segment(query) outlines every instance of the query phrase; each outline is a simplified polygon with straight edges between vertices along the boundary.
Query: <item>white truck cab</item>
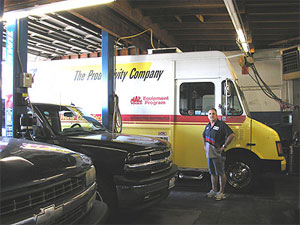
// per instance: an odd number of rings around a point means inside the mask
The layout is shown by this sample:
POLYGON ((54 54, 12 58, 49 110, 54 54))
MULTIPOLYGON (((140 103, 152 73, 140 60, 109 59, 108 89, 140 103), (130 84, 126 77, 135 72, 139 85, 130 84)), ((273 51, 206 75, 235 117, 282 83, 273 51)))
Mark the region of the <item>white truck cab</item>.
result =
MULTIPOLYGON (((251 119, 245 99, 239 87, 237 79, 225 55, 218 51, 209 51, 205 52, 175 53, 131 56, 117 56, 116 61, 116 92, 119 97, 119 104, 122 115, 123 125, 123 133, 146 135, 166 139, 172 144, 174 160, 182 172, 183 176, 194 177, 187 174, 209 171, 201 137, 205 126, 208 122, 207 113, 212 106, 217 109, 218 118, 224 121, 232 128, 236 135, 233 141, 226 149, 226 168, 229 186, 235 189, 242 190, 250 189, 257 183, 260 171, 274 169, 281 171, 286 170, 286 161, 283 154, 278 134, 268 126, 251 119)), ((98 119, 101 120, 102 105, 101 94, 101 58, 90 58, 88 59, 52 61, 39 64, 35 63, 31 67, 36 70, 35 82, 29 96, 35 101, 47 100, 52 103, 73 103, 86 109, 98 119), (97 79, 93 78, 92 74, 98 74, 97 79), (45 91, 51 87, 51 94, 45 91)))

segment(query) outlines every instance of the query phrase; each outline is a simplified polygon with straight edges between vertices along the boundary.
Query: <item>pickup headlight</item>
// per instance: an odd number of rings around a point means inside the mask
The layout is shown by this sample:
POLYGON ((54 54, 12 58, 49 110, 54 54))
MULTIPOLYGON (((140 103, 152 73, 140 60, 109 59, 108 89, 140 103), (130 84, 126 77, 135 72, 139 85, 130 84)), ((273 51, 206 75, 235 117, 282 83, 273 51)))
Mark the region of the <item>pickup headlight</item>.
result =
POLYGON ((92 184, 94 181, 95 183, 96 177, 96 171, 94 166, 90 166, 92 167, 86 172, 86 186, 88 186, 92 184))

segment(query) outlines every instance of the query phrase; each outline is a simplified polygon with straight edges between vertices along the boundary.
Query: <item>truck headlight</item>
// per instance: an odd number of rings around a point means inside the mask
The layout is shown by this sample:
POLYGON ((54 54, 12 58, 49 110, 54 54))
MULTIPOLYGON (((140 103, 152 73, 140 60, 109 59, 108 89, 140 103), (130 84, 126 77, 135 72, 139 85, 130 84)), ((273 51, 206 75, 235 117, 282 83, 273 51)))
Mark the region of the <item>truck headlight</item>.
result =
POLYGON ((94 166, 90 166, 92 167, 86 172, 86 186, 88 186, 92 184, 94 181, 95 183, 96 177, 96 171, 94 166))

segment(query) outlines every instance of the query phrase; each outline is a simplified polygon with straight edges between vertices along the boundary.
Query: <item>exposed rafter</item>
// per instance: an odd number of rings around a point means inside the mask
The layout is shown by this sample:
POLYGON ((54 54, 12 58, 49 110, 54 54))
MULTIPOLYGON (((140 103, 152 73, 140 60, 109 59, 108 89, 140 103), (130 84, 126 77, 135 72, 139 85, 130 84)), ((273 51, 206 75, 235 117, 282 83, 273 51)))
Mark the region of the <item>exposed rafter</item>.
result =
MULTIPOLYGON (((149 28, 153 30, 154 47, 179 47, 182 51, 215 50, 238 50, 236 43, 236 34, 223 0, 174 0, 170 1, 152 0, 117 0, 111 4, 49 14, 43 17, 29 17, 29 42, 28 46, 29 52, 49 58, 74 55, 90 54, 96 56, 100 55, 102 42, 101 30, 105 30, 117 38, 139 33, 149 28)), ((299 37, 300 29, 300 0, 286 0, 282 1, 266 0, 235 0, 248 37, 252 37, 254 49, 267 48, 283 48, 300 43, 299 37)), ((150 31, 136 38, 121 40, 117 47, 120 51, 125 48, 138 49, 145 53, 147 49, 152 48, 150 41, 150 31)), ((4 12, 30 7, 36 4, 43 4, 59 1, 57 0, 5 0, 4 12)))

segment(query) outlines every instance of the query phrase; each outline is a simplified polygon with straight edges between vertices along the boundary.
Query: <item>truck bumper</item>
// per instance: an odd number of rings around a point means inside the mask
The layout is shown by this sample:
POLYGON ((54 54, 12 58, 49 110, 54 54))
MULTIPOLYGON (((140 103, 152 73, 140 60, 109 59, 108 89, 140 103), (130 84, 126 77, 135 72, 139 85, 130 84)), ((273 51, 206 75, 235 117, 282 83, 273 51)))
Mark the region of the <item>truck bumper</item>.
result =
POLYGON ((153 175, 146 179, 140 180, 128 179, 122 176, 115 176, 114 179, 116 183, 117 191, 119 202, 119 208, 131 210, 134 210, 146 208, 164 199, 169 195, 170 189, 175 186, 175 182, 177 178, 178 169, 176 165, 172 165, 172 166, 167 172, 155 175, 153 175))
POLYGON ((96 200, 94 203, 93 207, 89 212, 89 213, 82 218, 78 223, 78 224, 95 225, 101 224, 105 224, 108 216, 108 209, 107 205, 103 202, 96 200))
POLYGON ((287 166, 287 163, 285 159, 281 160, 261 160, 261 163, 263 171, 271 171, 276 172, 285 171, 287 166))
POLYGON ((105 223, 108 212, 108 208, 106 204, 102 202, 95 200, 96 196, 96 182, 91 187, 75 196, 74 196, 67 201, 60 205, 56 206, 52 204, 47 207, 40 209, 41 213, 32 215, 28 218, 24 219, 17 222, 10 222, 2 221, 6 224, 23 225, 32 224, 36 225, 43 224, 85 224, 94 225, 98 224, 105 223), (89 207, 89 211, 87 211, 89 207))
POLYGON ((287 168, 287 161, 285 159, 281 161, 281 171, 285 171, 287 168))

